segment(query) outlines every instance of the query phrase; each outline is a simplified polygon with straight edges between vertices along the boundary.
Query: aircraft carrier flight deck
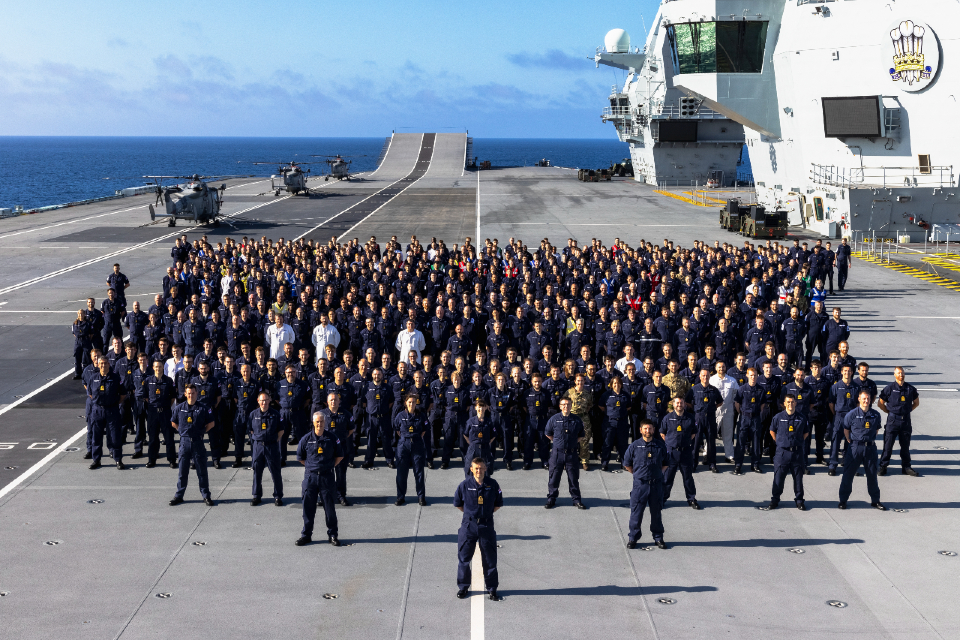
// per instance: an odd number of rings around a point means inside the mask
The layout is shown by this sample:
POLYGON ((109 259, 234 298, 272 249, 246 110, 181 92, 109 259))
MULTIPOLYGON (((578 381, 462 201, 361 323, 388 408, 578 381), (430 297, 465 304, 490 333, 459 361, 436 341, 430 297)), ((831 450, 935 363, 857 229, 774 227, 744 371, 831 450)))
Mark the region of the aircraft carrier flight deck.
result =
MULTIPOLYGON (((684 506, 680 484, 663 516, 669 550, 652 547, 646 517, 640 549, 626 549, 631 475, 590 470, 579 475, 586 510, 573 509, 562 485, 556 509, 545 510, 547 470, 496 469, 505 504, 497 514, 501 602, 483 599, 482 585, 465 601, 455 599, 459 513, 452 505, 453 491, 464 478, 461 466, 426 471, 427 506, 394 506, 394 474, 379 458, 375 469, 348 471, 352 507, 338 507, 341 548, 318 542, 305 547, 293 546, 301 527, 300 464, 284 467, 285 506, 250 506, 250 467, 208 469, 215 507, 203 505, 192 474, 184 505, 169 507, 178 472, 162 464, 150 470, 124 450, 128 470, 90 469, 84 455, 84 394, 73 374, 71 323, 88 296, 103 299, 110 267, 117 261, 132 283, 126 297, 148 308, 160 287, 176 237, 249 238, 377 241, 441 238, 448 244, 519 238, 533 249, 545 237, 561 248, 568 239, 659 243, 667 238, 686 248, 696 240, 742 244, 744 239, 718 227, 717 208, 695 206, 635 181, 580 182, 574 169, 551 166, 464 170, 465 134, 395 134, 379 169, 342 182, 311 178, 309 196, 275 196, 266 178, 228 180, 219 227, 149 221, 151 194, 0 220, 0 637, 5 638, 481 638, 849 638, 943 639, 960 637, 960 508, 960 372, 956 359, 960 342, 960 292, 855 257, 846 290, 827 298, 827 307, 840 306, 852 329, 852 355, 871 364, 870 376, 882 387, 893 380, 893 366, 903 366, 923 399, 913 418, 913 465, 923 477, 901 476, 896 455, 889 475, 879 478, 886 512, 870 509, 863 477, 856 479, 849 510, 837 510, 838 478, 817 465, 805 480, 807 512, 792 508, 789 483, 784 504, 775 512, 756 509, 769 502, 772 473, 734 476, 726 463, 719 474, 696 473, 700 511, 684 506)), ((789 237, 813 241, 816 236, 792 229, 789 237)))

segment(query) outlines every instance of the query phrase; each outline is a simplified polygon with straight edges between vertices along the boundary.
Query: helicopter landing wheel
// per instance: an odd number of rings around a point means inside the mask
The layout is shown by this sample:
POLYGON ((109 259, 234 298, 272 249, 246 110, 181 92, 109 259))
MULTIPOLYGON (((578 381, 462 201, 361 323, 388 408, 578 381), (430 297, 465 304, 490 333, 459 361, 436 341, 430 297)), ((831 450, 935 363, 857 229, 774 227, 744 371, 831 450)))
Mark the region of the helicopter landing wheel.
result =
POLYGON ((176 225, 176 220, 173 218, 172 217, 167 226, 170 227, 175 227, 176 225))
POLYGON ((215 228, 220 226, 220 222, 219 219, 214 219, 212 223, 212 226, 215 227, 215 228))

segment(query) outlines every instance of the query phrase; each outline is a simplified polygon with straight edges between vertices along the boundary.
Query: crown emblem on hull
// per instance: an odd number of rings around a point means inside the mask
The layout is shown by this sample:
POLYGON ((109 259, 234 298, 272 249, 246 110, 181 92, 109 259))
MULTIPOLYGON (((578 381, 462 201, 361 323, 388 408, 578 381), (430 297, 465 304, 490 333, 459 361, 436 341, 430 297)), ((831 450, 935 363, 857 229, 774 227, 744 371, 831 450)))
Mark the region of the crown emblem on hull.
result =
POLYGON ((933 71, 932 65, 925 64, 925 54, 923 53, 924 37, 926 29, 910 20, 905 20, 889 32, 894 47, 893 66, 889 70, 892 81, 902 81, 910 85, 923 80, 929 80, 933 71))

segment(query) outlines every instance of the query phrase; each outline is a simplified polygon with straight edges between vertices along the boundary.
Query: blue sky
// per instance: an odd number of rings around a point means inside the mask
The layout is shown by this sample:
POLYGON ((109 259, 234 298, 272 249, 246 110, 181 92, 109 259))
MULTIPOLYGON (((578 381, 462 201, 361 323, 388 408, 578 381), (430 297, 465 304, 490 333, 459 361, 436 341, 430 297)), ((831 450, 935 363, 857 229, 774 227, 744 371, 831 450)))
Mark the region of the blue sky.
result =
POLYGON ((197 2, 30 2, 4 12, 3 46, 0 50, 0 135, 116 135, 381 136, 402 128, 439 131, 468 128, 472 136, 490 137, 613 138, 613 127, 598 118, 612 84, 623 82, 623 74, 587 61, 610 28, 625 28, 641 48, 644 40, 641 13, 648 27, 657 12, 657 0, 610 5, 575 2, 310 2, 226 2, 219 5, 197 2))

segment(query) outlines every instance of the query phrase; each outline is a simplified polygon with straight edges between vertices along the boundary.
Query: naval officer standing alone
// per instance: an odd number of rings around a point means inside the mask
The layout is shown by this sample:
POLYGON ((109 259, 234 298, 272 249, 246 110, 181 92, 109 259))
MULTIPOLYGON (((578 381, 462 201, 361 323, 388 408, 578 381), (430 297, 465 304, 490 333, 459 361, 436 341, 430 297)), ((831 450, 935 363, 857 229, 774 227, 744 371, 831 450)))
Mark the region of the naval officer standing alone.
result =
POLYGON ((458 533, 458 564, 457 579, 458 587, 457 598, 462 599, 466 598, 472 581, 470 562, 479 543, 485 585, 490 600, 499 601, 497 593, 498 582, 496 533, 494 527, 493 514, 501 508, 503 502, 501 489, 496 481, 486 475, 486 462, 480 457, 473 459, 470 468, 471 475, 458 486, 454 498, 454 504, 463 514, 462 522, 458 533))
POLYGON ((664 529, 661 517, 664 489, 663 480, 667 467, 668 454, 662 439, 653 437, 655 432, 653 422, 644 419, 640 425, 641 438, 634 441, 627 450, 623 460, 623 469, 633 475, 633 486, 630 497, 630 528, 627 545, 631 549, 636 548, 636 541, 641 537, 641 526, 643 513, 646 508, 650 509, 651 523, 650 528, 656 545, 663 550, 667 548, 663 538, 664 529))
POLYGON ((313 428, 298 441, 297 460, 306 467, 302 484, 302 497, 304 526, 300 538, 295 542, 296 546, 303 546, 311 542, 318 499, 321 499, 325 513, 325 520, 329 542, 334 546, 340 546, 338 535, 338 524, 335 509, 337 494, 334 469, 344 458, 344 449, 336 434, 326 429, 326 417, 320 411, 313 414, 313 428))

